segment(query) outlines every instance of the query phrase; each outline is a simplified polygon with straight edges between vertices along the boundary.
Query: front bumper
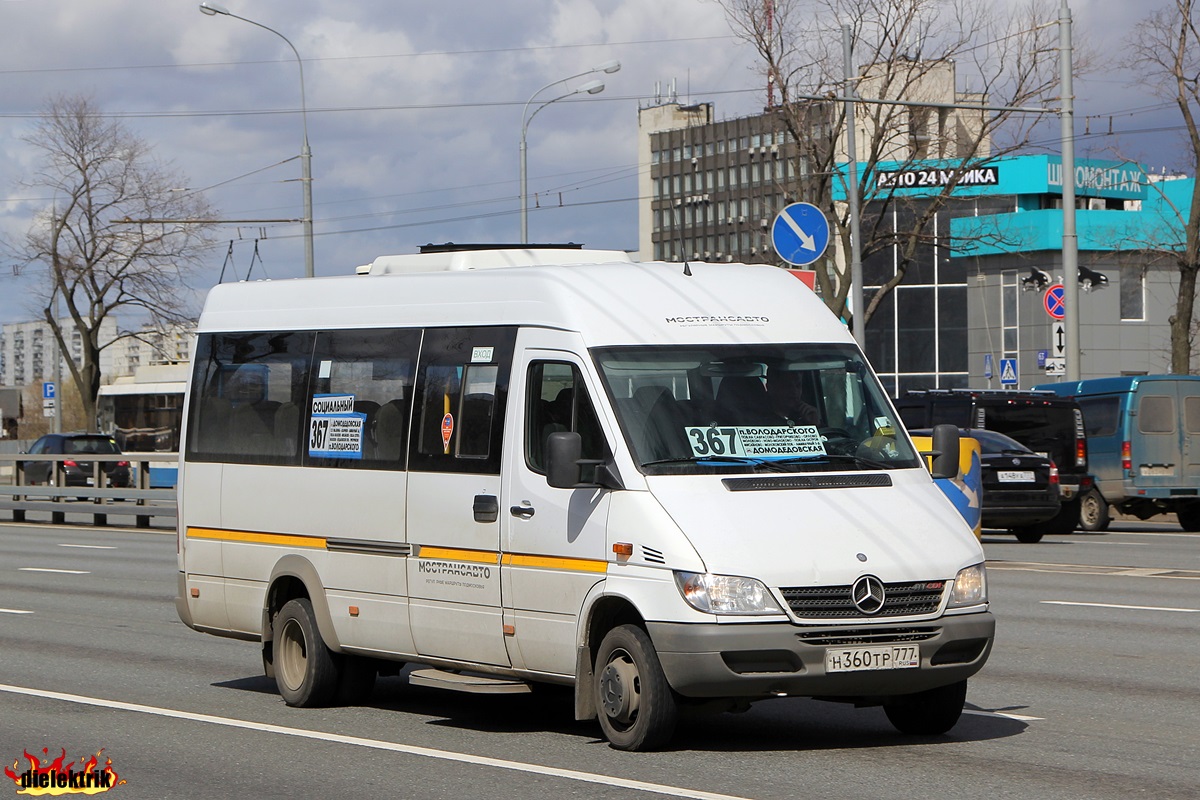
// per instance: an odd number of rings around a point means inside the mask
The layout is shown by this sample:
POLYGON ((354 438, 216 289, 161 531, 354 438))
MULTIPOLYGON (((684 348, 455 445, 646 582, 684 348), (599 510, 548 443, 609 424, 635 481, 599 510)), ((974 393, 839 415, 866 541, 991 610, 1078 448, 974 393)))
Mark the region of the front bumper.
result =
POLYGON ((670 685, 683 696, 699 698, 728 697, 759 698, 784 694, 809 697, 880 698, 917 692, 965 680, 981 668, 989 656, 995 631, 995 618, 987 611, 907 624, 824 626, 799 626, 788 623, 706 624, 648 623, 648 630, 670 685), (825 674, 825 652, 829 647, 918 643, 921 663, 919 668, 862 671, 825 674))

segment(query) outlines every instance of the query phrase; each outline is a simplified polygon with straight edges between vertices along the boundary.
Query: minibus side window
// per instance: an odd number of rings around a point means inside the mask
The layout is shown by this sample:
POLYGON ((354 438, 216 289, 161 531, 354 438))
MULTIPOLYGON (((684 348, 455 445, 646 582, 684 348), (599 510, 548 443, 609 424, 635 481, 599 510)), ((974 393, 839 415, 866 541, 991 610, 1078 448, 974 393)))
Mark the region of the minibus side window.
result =
POLYGON ((409 469, 421 471, 499 474, 504 415, 516 329, 507 327, 426 328, 418 366, 409 469))
POLYGON ((404 470, 407 450, 407 433, 410 422, 416 365, 421 336, 421 329, 395 330, 349 330, 318 333, 311 372, 310 400, 303 425, 306 438, 305 462, 308 466, 404 470))
POLYGON ((1091 437, 1113 436, 1118 430, 1120 398, 1114 397, 1104 397, 1102 398, 1078 398, 1078 402, 1083 414, 1086 436, 1091 437))
POLYGON ((312 351, 313 333, 293 332, 202 334, 198 339, 193 378, 187 455, 191 460, 282 465, 300 464, 301 409, 305 407, 309 361, 312 351))
POLYGON ((550 434, 556 432, 578 432, 582 441, 582 459, 603 459, 607 457, 605 438, 578 368, 574 364, 563 362, 534 362, 529 368, 525 415, 525 457, 529 470, 545 475, 545 446, 550 434))

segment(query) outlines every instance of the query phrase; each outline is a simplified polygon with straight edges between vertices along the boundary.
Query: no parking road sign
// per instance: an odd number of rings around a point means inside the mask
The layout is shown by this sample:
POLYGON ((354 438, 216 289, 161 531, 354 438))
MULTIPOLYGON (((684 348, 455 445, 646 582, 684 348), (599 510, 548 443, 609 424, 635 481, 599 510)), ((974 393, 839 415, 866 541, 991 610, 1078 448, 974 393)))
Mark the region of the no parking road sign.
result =
POLYGON ((795 266, 805 266, 814 262, 823 254, 828 245, 830 236, 829 224, 823 212, 814 205, 807 203, 793 203, 786 206, 776 217, 771 228, 771 241, 776 253, 785 261, 795 266))
POLYGON ((1046 291, 1044 297, 1044 307, 1049 316, 1057 320, 1063 319, 1065 315, 1065 287, 1060 282, 1049 287, 1046 291))

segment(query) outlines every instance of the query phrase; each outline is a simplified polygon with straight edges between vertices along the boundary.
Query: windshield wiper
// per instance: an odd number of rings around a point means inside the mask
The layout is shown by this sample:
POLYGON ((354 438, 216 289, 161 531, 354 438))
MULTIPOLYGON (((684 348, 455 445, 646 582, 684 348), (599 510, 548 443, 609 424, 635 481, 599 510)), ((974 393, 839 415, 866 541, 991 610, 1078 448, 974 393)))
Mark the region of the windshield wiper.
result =
POLYGON ((896 465, 852 455, 827 453, 823 455, 803 456, 796 456, 779 459, 772 459, 767 463, 777 465, 817 464, 830 461, 847 462, 863 467, 872 469, 885 470, 894 469, 896 465))
POLYGON ((715 462, 737 464, 760 464, 762 460, 744 456, 714 455, 705 456, 665 458, 640 463, 642 467, 669 464, 715 462))

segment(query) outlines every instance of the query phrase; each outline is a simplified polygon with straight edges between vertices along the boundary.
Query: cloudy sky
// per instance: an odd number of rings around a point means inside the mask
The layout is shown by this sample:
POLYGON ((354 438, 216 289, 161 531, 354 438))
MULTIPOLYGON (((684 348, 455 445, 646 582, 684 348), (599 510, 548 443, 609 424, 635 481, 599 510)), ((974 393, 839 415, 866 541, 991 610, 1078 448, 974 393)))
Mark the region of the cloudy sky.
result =
MULTIPOLYGON (((721 7, 711 0, 222 0, 228 10, 275 29, 291 41, 303 59, 312 161, 317 275, 343 274, 381 254, 410 253, 424 243, 519 240, 519 144, 523 106, 538 88, 614 58, 623 64, 603 93, 546 107, 529 126, 529 187, 539 206, 530 214, 530 240, 580 242, 591 248, 636 248, 636 111, 674 81, 681 100, 714 101, 719 119, 757 113, 766 97, 750 51, 732 36, 721 7)), ((17 185, 32 172, 35 155, 21 140, 51 95, 87 94, 185 174, 189 189, 204 189, 223 219, 294 218, 301 216, 299 78, 296 60, 281 38, 241 20, 202 15, 192 0, 0 0, 0 237, 18 238, 51 199, 17 185)), ((1165 109, 1105 62, 1076 86, 1080 157, 1105 157, 1113 147, 1156 168, 1178 169, 1186 163, 1174 145, 1179 112, 1165 109)), ((227 280, 245 275, 258 248, 253 277, 288 278, 304 274, 299 224, 228 224, 194 281, 197 295, 216 282, 224 266, 227 280)), ((1087 38, 1103 59, 1114 59, 1134 20, 1167 0, 1071 0, 1077 39, 1087 38)), ((28 275, 17 277, 6 262, 0 265, 0 323, 33 318, 28 275)))

